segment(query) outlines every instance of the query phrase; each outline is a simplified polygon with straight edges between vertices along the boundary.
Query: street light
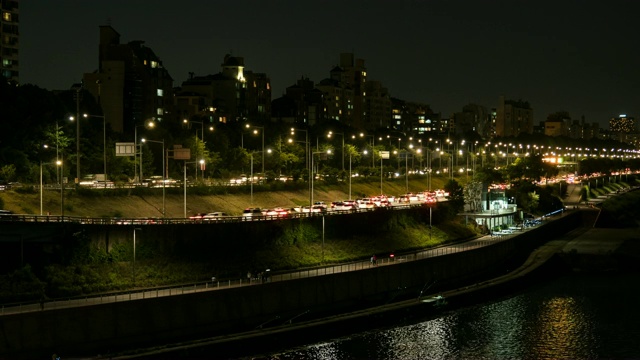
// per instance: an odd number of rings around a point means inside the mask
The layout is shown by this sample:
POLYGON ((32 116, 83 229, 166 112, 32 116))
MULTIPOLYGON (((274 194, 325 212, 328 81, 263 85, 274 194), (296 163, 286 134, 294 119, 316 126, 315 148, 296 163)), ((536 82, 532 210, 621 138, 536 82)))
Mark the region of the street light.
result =
MULTIPOLYGON (((134 125, 134 149, 135 147, 134 154, 134 181, 136 176, 138 176, 137 167, 138 150, 137 129, 140 127, 147 127, 152 128, 156 125, 153 121, 149 121, 148 123, 140 125, 134 125)), ((143 179, 142 160, 142 146, 140 146, 140 155, 139 153, 140 164, 139 181, 141 184, 143 179)))
MULTIPOLYGON (((264 153, 265 152, 261 151, 250 152, 250 185, 251 201, 251 205, 253 205, 253 182, 254 178, 253 173, 253 157, 254 153, 258 153, 262 152, 263 153, 262 155, 264 159, 264 153)), ((267 152, 271 153, 271 149, 268 149, 267 152)))
POLYGON ((262 176, 264 179, 265 173, 265 148, 264 150, 265 142, 264 132, 265 133, 264 127, 254 125, 246 124, 246 128, 255 128, 254 130, 253 133, 255 134, 258 132, 255 129, 259 129, 261 130, 262 140, 262 146, 261 150, 262 154, 262 176))
POLYGON ((304 129, 299 129, 291 128, 290 131, 291 131, 291 135, 295 135, 295 131, 301 131, 305 132, 305 164, 307 171, 308 176, 309 174, 309 186, 310 206, 312 205, 311 190, 311 186, 310 175, 312 171, 310 168, 309 163, 309 153, 310 155, 309 145, 308 130, 304 129))
POLYGON ((313 173, 314 165, 313 166, 314 159, 314 155, 319 154, 331 154, 331 150, 330 149, 325 151, 312 152, 311 155, 311 181, 310 200, 310 212, 313 205, 313 187, 314 177, 315 177, 313 173))
POLYGON ((105 189, 107 186, 106 180, 108 179, 107 175, 107 171, 106 140, 106 116, 102 115, 94 115, 84 114, 82 115, 86 118, 90 117, 101 118, 103 119, 103 164, 104 178, 105 181, 104 184, 105 189))
POLYGON ((375 138, 373 135, 369 135, 362 133, 360 133, 359 136, 362 137, 370 137, 372 141, 372 167, 375 168, 375 164, 374 157, 375 159, 374 152, 375 142, 375 138))
MULTIPOLYGON (((187 125, 189 125, 189 123, 193 123, 200 124, 201 126, 201 137, 200 141, 202 142, 204 147, 204 122, 191 120, 185 119, 183 119, 183 123, 187 125)), ((210 126, 208 130, 213 131, 214 130, 213 126, 210 126)), ((198 157, 200 148, 198 147, 197 146, 198 154, 196 154, 196 158, 198 157)), ((196 169, 196 177, 195 175, 197 181, 197 166, 196 169)), ((196 131, 196 139, 198 138, 197 133, 197 128, 196 131)), ((202 170, 203 174, 203 181, 204 179, 204 170, 202 170)), ((203 153, 203 157, 204 159, 204 155, 203 153)))
POLYGON ((152 140, 147 140, 143 138, 143 139, 140 140, 144 143, 145 142, 150 142, 162 144, 162 180, 163 186, 162 184, 163 194, 163 203, 162 214, 164 218, 166 216, 165 199, 166 195, 165 190, 166 185, 165 170, 165 145, 164 138, 162 141, 152 140))
POLYGON ((187 174, 186 170, 188 164, 195 164, 199 163, 203 164, 205 160, 201 159, 200 161, 187 162, 187 161, 184 162, 183 175, 183 180, 184 200, 184 218, 187 218, 187 174))
POLYGON ((136 230, 143 230, 140 228, 134 228, 133 231, 133 264, 132 268, 133 284, 135 287, 135 271, 136 251, 136 230))
MULTIPOLYGON (((80 125, 79 112, 79 104, 78 106, 77 113, 77 117, 71 116, 69 118, 70 121, 76 121, 76 184, 79 184, 80 180, 80 128, 79 123, 80 125)), ((78 88, 76 96, 79 98, 79 94, 80 90, 78 88)))
POLYGON ((341 135, 342 141, 342 148, 341 152, 342 156, 342 168, 343 172, 345 170, 344 163, 345 154, 344 153, 345 150, 344 133, 335 133, 331 131, 329 131, 329 132, 327 135, 328 138, 331 138, 334 134, 337 135, 341 135))
MULTIPOLYGON (((55 165, 61 167, 60 172, 60 189, 61 201, 60 210, 61 216, 64 216, 64 190, 62 178, 63 178, 63 155, 61 151, 59 152, 59 148, 56 145, 56 160, 55 165), (58 151, 60 156, 58 159, 58 151)), ((43 195, 42 191, 43 187, 42 176, 43 169, 42 168, 43 163, 41 161, 40 166, 40 214, 43 215, 43 195)), ((45 144, 43 146, 46 150, 49 146, 45 144)))

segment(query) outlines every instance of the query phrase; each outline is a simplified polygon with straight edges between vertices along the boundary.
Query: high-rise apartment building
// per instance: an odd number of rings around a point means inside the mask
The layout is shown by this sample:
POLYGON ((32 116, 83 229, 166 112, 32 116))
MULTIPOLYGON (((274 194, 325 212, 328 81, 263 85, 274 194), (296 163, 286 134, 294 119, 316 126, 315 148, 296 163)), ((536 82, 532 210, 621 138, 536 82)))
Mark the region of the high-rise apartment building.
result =
POLYGON ((502 137, 516 136, 522 133, 532 134, 533 130, 533 110, 530 106, 529 103, 521 100, 505 100, 505 96, 500 96, 496 114, 496 120, 495 127, 496 135, 502 137))
POLYGON ((320 81, 317 88, 324 93, 325 107, 328 118, 345 123, 347 125, 362 129, 366 128, 364 123, 365 101, 365 90, 367 74, 363 59, 355 59, 353 53, 341 53, 339 65, 335 66, 330 72, 330 78, 320 81))
POLYGON ((0 37, 0 73, 7 80, 15 83, 19 83, 19 0, 2 0, 0 3, 1 14, 0 37))
POLYGON ((111 126, 114 131, 124 133, 133 133, 136 126, 151 120, 161 122, 168 120, 171 116, 173 100, 172 93, 173 80, 157 55, 141 41, 132 41, 125 44, 120 43, 120 34, 110 26, 100 26, 100 37, 98 59, 98 69, 91 73, 85 73, 83 77, 83 87, 91 93, 102 107, 106 120, 111 126))
POLYGON ((288 123, 301 126, 312 126, 325 120, 323 92, 315 87, 314 82, 304 77, 296 81, 296 84, 287 87, 283 96, 272 101, 272 121, 288 123))
POLYGON ((635 118, 627 116, 626 114, 620 114, 619 116, 614 118, 610 119, 609 123, 609 127, 611 132, 622 133, 631 133, 636 131, 636 127, 635 118))
POLYGON ((363 113, 363 128, 366 130, 374 130, 380 128, 391 128, 392 112, 391 98, 388 89, 384 87, 380 81, 368 81, 365 85, 365 105, 363 113))

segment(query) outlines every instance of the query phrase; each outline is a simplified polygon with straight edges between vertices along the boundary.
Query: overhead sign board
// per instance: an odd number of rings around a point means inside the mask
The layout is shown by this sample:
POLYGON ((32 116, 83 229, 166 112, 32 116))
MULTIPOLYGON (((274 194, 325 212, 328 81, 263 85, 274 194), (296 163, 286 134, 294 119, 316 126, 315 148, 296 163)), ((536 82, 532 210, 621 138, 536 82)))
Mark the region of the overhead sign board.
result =
POLYGON ((118 156, 135 156, 136 152, 136 147, 134 142, 118 142, 117 144, 116 142, 115 155, 118 156))
POLYGON ((381 151, 379 152, 381 159, 389 159, 390 155, 390 152, 388 151, 381 151))
POLYGON ((191 158, 190 152, 191 148, 175 148, 174 146, 173 153, 173 159, 178 160, 190 160, 191 158))

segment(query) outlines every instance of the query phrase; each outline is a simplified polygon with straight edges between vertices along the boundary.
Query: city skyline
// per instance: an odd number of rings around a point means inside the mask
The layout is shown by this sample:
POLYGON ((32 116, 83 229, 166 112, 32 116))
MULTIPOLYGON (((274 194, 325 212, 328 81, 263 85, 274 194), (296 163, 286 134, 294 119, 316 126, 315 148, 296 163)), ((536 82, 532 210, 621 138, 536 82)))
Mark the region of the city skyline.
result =
POLYGON ((121 34, 124 42, 142 40, 158 55, 178 86, 193 72, 198 76, 217 73, 225 53, 244 57, 247 70, 266 73, 270 77, 273 90, 272 99, 280 97, 288 87, 304 76, 317 83, 328 76, 330 69, 338 63, 340 53, 349 52, 364 60, 369 80, 381 81, 393 97, 427 104, 446 118, 470 102, 490 108, 496 107, 500 95, 529 102, 534 110, 535 125, 554 112, 566 110, 575 120, 585 116, 587 123, 596 122, 607 129, 609 119, 623 113, 637 118, 640 110, 636 85, 640 80, 640 71, 637 66, 640 50, 629 45, 627 40, 633 32, 635 3, 621 0, 609 2, 605 8, 595 1, 531 2, 486 1, 481 4, 468 1, 447 2, 387 1, 301 3, 286 1, 261 2, 243 1, 220 4, 186 0, 177 7, 167 3, 132 3, 119 0, 103 3, 65 0, 53 3, 20 2, 21 55, 21 84, 31 83, 50 90, 67 89, 85 73, 97 70, 99 26, 109 24, 121 34))

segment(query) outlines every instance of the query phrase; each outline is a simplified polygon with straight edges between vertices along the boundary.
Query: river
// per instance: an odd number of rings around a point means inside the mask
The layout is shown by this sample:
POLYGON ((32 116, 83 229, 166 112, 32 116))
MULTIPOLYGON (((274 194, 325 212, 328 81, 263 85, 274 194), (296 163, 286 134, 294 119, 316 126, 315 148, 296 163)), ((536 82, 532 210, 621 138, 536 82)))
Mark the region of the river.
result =
POLYGON ((426 319, 417 319, 384 329, 377 329, 343 338, 330 339, 320 343, 311 344, 270 354, 258 354, 251 357, 261 359, 334 359, 338 360, 361 359, 571 359, 640 358, 640 312, 638 308, 640 301, 640 274, 615 272, 604 274, 567 274, 532 286, 508 297, 466 308, 444 311, 439 316, 426 319))

